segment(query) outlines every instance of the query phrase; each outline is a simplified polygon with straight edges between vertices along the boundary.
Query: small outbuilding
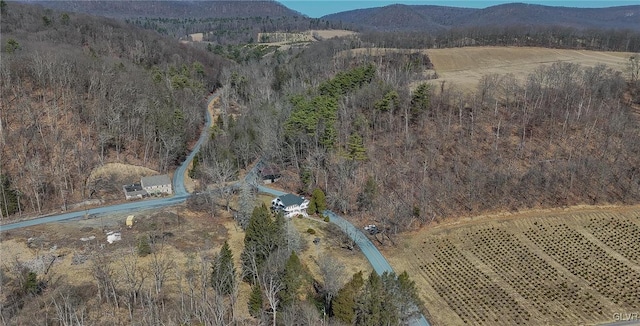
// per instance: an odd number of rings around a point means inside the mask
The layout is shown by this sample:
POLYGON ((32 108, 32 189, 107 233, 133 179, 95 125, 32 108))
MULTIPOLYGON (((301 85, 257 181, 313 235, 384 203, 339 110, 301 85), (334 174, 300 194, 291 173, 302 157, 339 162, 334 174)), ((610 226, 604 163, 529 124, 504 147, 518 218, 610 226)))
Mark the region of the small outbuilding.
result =
POLYGON ((147 196, 147 192, 143 189, 140 183, 133 183, 135 184, 125 185, 124 184, 123 189, 124 193, 127 200, 136 199, 140 199, 146 196, 147 196))
POLYGON ((267 184, 272 183, 278 180, 281 176, 280 170, 279 169, 276 165, 270 164, 259 169, 260 176, 263 182, 263 183, 267 184))

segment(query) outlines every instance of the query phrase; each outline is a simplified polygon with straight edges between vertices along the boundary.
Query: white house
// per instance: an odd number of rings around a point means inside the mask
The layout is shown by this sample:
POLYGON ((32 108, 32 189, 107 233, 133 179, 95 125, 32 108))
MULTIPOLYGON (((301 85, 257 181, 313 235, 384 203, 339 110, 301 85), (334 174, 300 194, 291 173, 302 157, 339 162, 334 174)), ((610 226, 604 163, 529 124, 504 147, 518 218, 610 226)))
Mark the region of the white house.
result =
POLYGON ((165 174, 166 175, 158 175, 146 177, 141 178, 141 185, 144 190, 150 195, 157 194, 172 194, 172 184, 169 176, 165 174))
POLYGON ((272 202, 272 209, 276 211, 282 211, 286 217, 291 217, 299 214, 306 215, 306 210, 309 205, 309 200, 302 197, 291 194, 286 194, 275 198, 272 202))

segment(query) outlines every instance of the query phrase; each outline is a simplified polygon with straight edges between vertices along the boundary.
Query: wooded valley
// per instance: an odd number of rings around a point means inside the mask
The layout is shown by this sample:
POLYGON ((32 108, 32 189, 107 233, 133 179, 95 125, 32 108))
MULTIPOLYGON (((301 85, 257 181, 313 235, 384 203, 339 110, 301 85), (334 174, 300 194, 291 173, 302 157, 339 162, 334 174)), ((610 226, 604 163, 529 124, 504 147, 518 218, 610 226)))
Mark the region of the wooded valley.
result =
MULTIPOLYGON (((245 183, 238 191, 210 191, 209 185, 228 185, 260 161, 277 166, 281 173, 277 187, 312 198, 318 214, 315 198, 326 196, 326 206, 358 224, 375 223, 382 233, 374 238, 382 246, 396 244, 402 233, 454 218, 488 213, 579 205, 636 204, 640 201, 640 77, 640 38, 636 32, 579 31, 554 27, 529 29, 452 29, 439 34, 367 31, 352 36, 322 40, 294 48, 251 47, 258 26, 302 28, 309 20, 218 19, 192 21, 197 27, 218 23, 210 43, 195 44, 161 36, 159 29, 174 28, 175 35, 190 31, 185 21, 134 20, 130 23, 2 1, 2 59, 0 63, 0 218, 4 221, 52 213, 89 199, 122 200, 122 180, 88 179, 93 170, 109 162, 127 163, 169 174, 184 157, 204 124, 204 99, 215 89, 220 95, 213 126, 188 175, 198 181, 197 192, 184 207, 191 214, 209 215, 209 222, 235 218, 235 231, 244 233, 241 251, 232 252, 228 244, 205 232, 201 236, 211 255, 195 245, 189 255, 179 251, 168 226, 180 228, 182 216, 153 220, 117 258, 96 246, 86 246, 90 283, 68 284, 42 270, 38 274, 18 262, 2 266, 0 278, 4 285, 1 317, 4 324, 114 324, 122 320, 141 325, 200 323, 206 325, 253 323, 294 325, 298 323, 316 324, 399 325, 425 309, 408 274, 353 274, 348 282, 330 257, 316 260, 300 256, 299 234, 279 215, 259 203, 254 189, 245 183), (474 45, 536 46, 629 52, 628 66, 622 72, 605 65, 585 66, 569 62, 543 64, 526 76, 486 74, 472 91, 442 81, 426 49, 474 45), (238 306, 247 307, 249 316, 237 316, 238 306), (320 269, 315 275, 308 270, 312 263, 320 269), (248 25, 229 32, 232 26, 244 22, 248 25), (188 255, 184 263, 171 259, 188 255)), ((330 240, 344 235, 327 225, 321 228, 330 240)))

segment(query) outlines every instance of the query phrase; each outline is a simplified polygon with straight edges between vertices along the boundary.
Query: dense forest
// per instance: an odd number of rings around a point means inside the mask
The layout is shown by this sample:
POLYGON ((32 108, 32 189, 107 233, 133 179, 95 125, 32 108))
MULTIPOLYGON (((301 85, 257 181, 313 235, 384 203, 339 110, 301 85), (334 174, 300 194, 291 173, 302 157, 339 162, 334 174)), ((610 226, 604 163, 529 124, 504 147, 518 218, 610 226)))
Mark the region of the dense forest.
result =
POLYGON ((353 26, 362 31, 412 31, 432 34, 461 27, 468 28, 483 28, 488 27, 505 29, 513 27, 543 28, 550 27, 572 28, 578 30, 631 30, 640 33, 640 26, 637 21, 637 17, 640 12, 640 6, 634 5, 593 8, 562 6, 550 6, 522 3, 505 3, 482 8, 469 8, 431 5, 407 4, 394 4, 381 7, 376 7, 340 12, 323 16, 322 19, 334 22, 340 21, 353 26))
POLYGON ((2 2, 2 59, 0 67, 1 85, 0 140, 2 144, 1 170, 3 189, 10 199, 3 203, 1 216, 42 211, 93 198, 104 190, 117 190, 120 186, 106 180, 98 184, 84 184, 93 168, 108 162, 124 162, 146 166, 162 172, 168 171, 185 155, 188 142, 196 138, 203 123, 203 96, 217 87, 221 68, 227 61, 205 50, 199 50, 124 23, 77 14, 59 13, 37 7, 2 2))
POLYGON ((562 206, 581 204, 636 203, 640 197, 638 166, 640 157, 638 126, 624 95, 638 88, 636 83, 628 83, 629 71, 622 74, 604 66, 587 67, 561 62, 540 67, 522 82, 509 75, 485 75, 473 93, 466 93, 444 84, 426 82, 422 74, 430 62, 409 50, 382 57, 371 54, 343 54, 366 43, 354 38, 327 41, 311 45, 308 50, 276 54, 223 73, 223 117, 215 137, 219 146, 204 148, 205 161, 230 160, 238 169, 261 156, 286 168, 284 183, 307 195, 318 186, 325 191, 330 207, 353 216, 376 220, 394 233, 416 225, 456 215, 471 215, 489 211, 562 206))
MULTIPOLYGON (((409 50, 392 55, 350 54, 351 49, 386 45, 408 48, 419 46, 462 46, 454 40, 472 39, 477 44, 510 44, 532 30, 479 29, 474 37, 464 36, 471 31, 448 31, 452 37, 444 41, 432 35, 404 38, 399 33, 375 34, 318 42, 306 48, 283 50, 273 49, 238 60, 243 65, 233 65, 205 50, 172 43, 153 32, 133 29, 126 23, 6 3, 3 8, 2 102, 2 130, 3 150, 2 163, 3 215, 32 212, 90 198, 112 184, 83 184, 88 173, 96 166, 111 161, 134 163, 166 172, 182 157, 202 122, 202 95, 222 84, 222 113, 192 175, 225 182, 260 158, 277 163, 289 173, 284 182, 305 194, 320 186, 328 196, 331 208, 385 222, 394 230, 401 230, 417 221, 422 223, 452 215, 541 206, 630 202, 638 200, 636 120, 631 118, 624 95, 637 97, 637 86, 626 76, 603 66, 582 67, 564 62, 540 68, 523 82, 508 76, 485 76, 475 92, 469 95, 444 84, 425 83, 423 71, 432 66, 427 58, 409 50), (48 44, 58 44, 61 51, 43 51, 48 44), (23 126, 17 131, 7 126, 23 126)), ((582 31, 581 38, 590 35, 592 48, 609 50, 637 46, 634 34, 582 31)), ((537 29, 523 45, 555 46, 537 38, 558 39, 555 35, 573 35, 571 29, 537 29)), ((576 34, 558 44, 571 48, 585 48, 576 34)))
POLYGON ((401 48, 445 48, 471 46, 533 46, 551 48, 633 52, 640 52, 640 31, 620 29, 605 30, 601 29, 581 29, 559 26, 542 26, 534 27, 515 24, 511 26, 491 26, 457 27, 434 33, 428 33, 413 31, 400 31, 388 32, 366 31, 361 34, 361 39, 366 42, 378 47, 401 48))

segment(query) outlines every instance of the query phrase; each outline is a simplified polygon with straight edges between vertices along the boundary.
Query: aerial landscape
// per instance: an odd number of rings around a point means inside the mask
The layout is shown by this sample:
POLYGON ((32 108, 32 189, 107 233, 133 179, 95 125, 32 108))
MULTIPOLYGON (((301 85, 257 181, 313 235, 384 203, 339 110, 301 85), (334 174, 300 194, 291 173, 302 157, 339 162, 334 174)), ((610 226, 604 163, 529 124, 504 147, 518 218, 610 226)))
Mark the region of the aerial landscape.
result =
POLYGON ((0 325, 640 325, 640 6, 632 2, 474 3, 407 1, 353 1, 332 5, 332 1, 10 1, 0 1, 0 325))

